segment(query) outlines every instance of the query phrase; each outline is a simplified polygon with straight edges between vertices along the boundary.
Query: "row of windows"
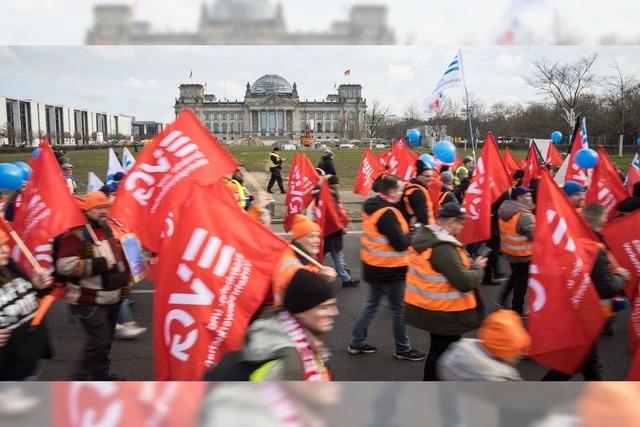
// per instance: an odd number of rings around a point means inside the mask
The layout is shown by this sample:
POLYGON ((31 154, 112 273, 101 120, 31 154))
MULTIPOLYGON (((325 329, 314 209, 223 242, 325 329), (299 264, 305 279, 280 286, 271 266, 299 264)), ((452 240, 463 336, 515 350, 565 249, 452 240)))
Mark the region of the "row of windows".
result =
POLYGON ((204 117, 206 121, 227 120, 233 120, 244 121, 244 112, 219 112, 221 113, 215 112, 205 112, 204 117))
POLYGON ((240 134, 244 133, 244 125, 241 121, 237 125, 234 123, 227 124, 227 122, 223 122, 220 126, 217 122, 212 124, 207 123, 207 128, 214 133, 218 133, 220 132, 224 134, 229 133, 240 133, 240 134))
MULTIPOLYGON (((324 120, 324 121, 331 120, 338 120, 341 118, 341 114, 339 111, 335 111, 331 112, 326 111, 324 112, 302 112, 301 117, 302 119, 319 121, 324 120)), ((348 120, 352 121, 356 120, 357 114, 353 111, 349 111, 346 115, 348 120)))
MULTIPOLYGON (((314 128, 311 130, 316 133, 331 132, 336 133, 340 132, 340 122, 336 121, 332 122, 318 122, 314 123, 314 128)), ((351 121, 347 125, 347 129, 351 130, 355 129, 355 122, 351 121)), ((303 130, 305 129, 305 124, 306 124, 303 120, 300 124, 300 129, 303 130)))

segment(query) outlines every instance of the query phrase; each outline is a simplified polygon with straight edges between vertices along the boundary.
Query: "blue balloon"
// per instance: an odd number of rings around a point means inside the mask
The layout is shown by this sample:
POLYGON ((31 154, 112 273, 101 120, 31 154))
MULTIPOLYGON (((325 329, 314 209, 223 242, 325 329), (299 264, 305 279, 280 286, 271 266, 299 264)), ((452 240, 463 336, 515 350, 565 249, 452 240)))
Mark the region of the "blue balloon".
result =
POLYGON ((17 190, 21 188, 23 184, 23 173, 21 169, 17 166, 13 164, 9 163, 2 163, 0 166, 0 189, 11 191, 17 190))
POLYGON ((419 142, 421 137, 419 130, 415 129, 408 129, 407 132, 407 138, 410 143, 414 143, 414 144, 419 142))
POLYGON ((553 143, 557 144, 562 142, 563 138, 563 137, 562 133, 558 131, 554 131, 551 135, 551 139, 553 143))
POLYGON ((455 145, 451 142, 446 140, 442 140, 437 142, 434 146, 433 151, 435 157, 442 162, 447 163, 454 163, 456 156, 456 149, 455 145))
POLYGON ((597 152, 589 148, 585 148, 578 151, 576 155, 575 163, 582 168, 587 169, 593 168, 597 165, 599 158, 597 152))
POLYGON ((31 167, 26 163, 22 161, 17 161, 13 163, 18 167, 19 167, 23 174, 23 180, 26 181, 30 178, 32 171, 31 167))
POLYGON ((435 160, 433 156, 425 153, 419 156, 418 160, 422 161, 427 166, 432 169, 435 169, 435 160))
POLYGON ((640 137, 639 137, 636 142, 638 146, 639 145, 640 147, 640 137))
POLYGON ((39 148, 35 148, 32 152, 32 156, 33 158, 37 158, 39 155, 41 151, 41 148, 37 147, 39 148))

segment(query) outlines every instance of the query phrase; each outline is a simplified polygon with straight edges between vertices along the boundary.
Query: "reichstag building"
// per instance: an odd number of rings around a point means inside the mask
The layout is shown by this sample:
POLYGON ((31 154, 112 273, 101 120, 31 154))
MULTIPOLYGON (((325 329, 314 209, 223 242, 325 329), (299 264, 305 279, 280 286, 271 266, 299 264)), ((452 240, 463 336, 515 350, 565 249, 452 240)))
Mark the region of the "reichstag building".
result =
POLYGON ((180 97, 176 99, 174 107, 176 115, 186 108, 193 110, 208 128, 212 132, 221 140, 229 142, 248 136, 257 136, 265 141, 296 140, 305 134, 305 124, 311 129, 314 139, 329 142, 337 142, 341 140, 361 139, 364 135, 366 106, 366 101, 362 96, 362 86, 358 84, 343 84, 338 86, 336 93, 328 94, 324 100, 301 100, 296 83, 291 84, 284 78, 278 75, 270 74, 261 77, 252 84, 247 83, 244 101, 232 101, 219 99, 216 95, 207 93, 204 84, 183 84, 179 86, 180 97))

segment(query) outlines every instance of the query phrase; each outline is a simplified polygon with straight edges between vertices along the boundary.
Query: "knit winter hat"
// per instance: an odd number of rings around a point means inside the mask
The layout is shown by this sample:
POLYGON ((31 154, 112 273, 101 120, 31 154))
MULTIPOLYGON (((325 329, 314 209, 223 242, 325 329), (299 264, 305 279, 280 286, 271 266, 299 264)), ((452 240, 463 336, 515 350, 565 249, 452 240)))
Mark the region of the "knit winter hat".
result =
POLYGON ((570 197, 571 196, 577 193, 584 192, 586 191, 585 187, 579 184, 578 182, 569 180, 571 181, 566 181, 563 186, 563 190, 566 195, 570 197))
POLYGON ((429 165, 421 160, 417 160, 416 163, 416 173, 418 176, 422 174, 425 170, 433 170, 433 168, 429 165))
POLYGON ((326 301, 335 297, 335 289, 324 277, 303 268, 297 271, 292 278, 290 283, 285 292, 283 305, 290 313, 295 314, 304 312, 318 306, 326 301))
POLYGON ((0 230, 0 245, 3 245, 9 243, 9 235, 1 229, 0 230))
POLYGON ((490 315, 483 321, 478 334, 478 338, 483 342, 483 346, 495 357, 501 359, 511 359, 527 352, 531 343, 531 338, 524 328, 518 315, 513 310, 498 310, 490 315))
POLYGON ((100 191, 95 192, 91 192, 86 194, 84 205, 84 211, 88 211, 94 208, 103 207, 110 207, 111 203, 106 195, 100 191))
POLYGON ((316 232, 320 233, 321 229, 319 225, 314 222, 308 217, 300 214, 296 214, 294 218, 292 227, 291 231, 292 239, 294 240, 311 233, 316 232))

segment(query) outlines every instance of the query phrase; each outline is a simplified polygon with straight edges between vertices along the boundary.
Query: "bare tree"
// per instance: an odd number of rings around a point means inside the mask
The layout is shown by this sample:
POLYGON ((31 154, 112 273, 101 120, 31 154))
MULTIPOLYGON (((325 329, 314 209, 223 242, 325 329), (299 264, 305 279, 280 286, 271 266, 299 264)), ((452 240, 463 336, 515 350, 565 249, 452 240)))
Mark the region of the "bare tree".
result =
POLYGON ((615 75, 606 80, 606 90, 615 120, 619 135, 625 135, 628 129, 631 127, 629 111, 631 98, 638 94, 640 90, 640 83, 635 75, 638 73, 630 74, 624 74, 616 60, 614 63, 615 75))
POLYGON ((384 122, 388 115, 390 110, 390 107, 386 105, 382 105, 378 100, 374 100, 370 108, 366 114, 366 124, 368 136, 372 139, 378 136, 379 130, 381 126, 384 122))
POLYGON ((411 128, 415 128, 422 119, 422 113, 418 107, 418 106, 413 103, 409 103, 411 104, 406 105, 404 109, 404 117, 408 127, 411 128))
POLYGON ((532 75, 523 77, 525 81, 532 87, 553 101, 563 109, 565 121, 569 129, 573 129, 578 113, 576 109, 584 92, 593 88, 599 84, 600 80, 591 70, 599 55, 593 54, 582 58, 574 62, 561 63, 557 62, 551 62, 546 59, 531 61, 535 69, 532 75))

